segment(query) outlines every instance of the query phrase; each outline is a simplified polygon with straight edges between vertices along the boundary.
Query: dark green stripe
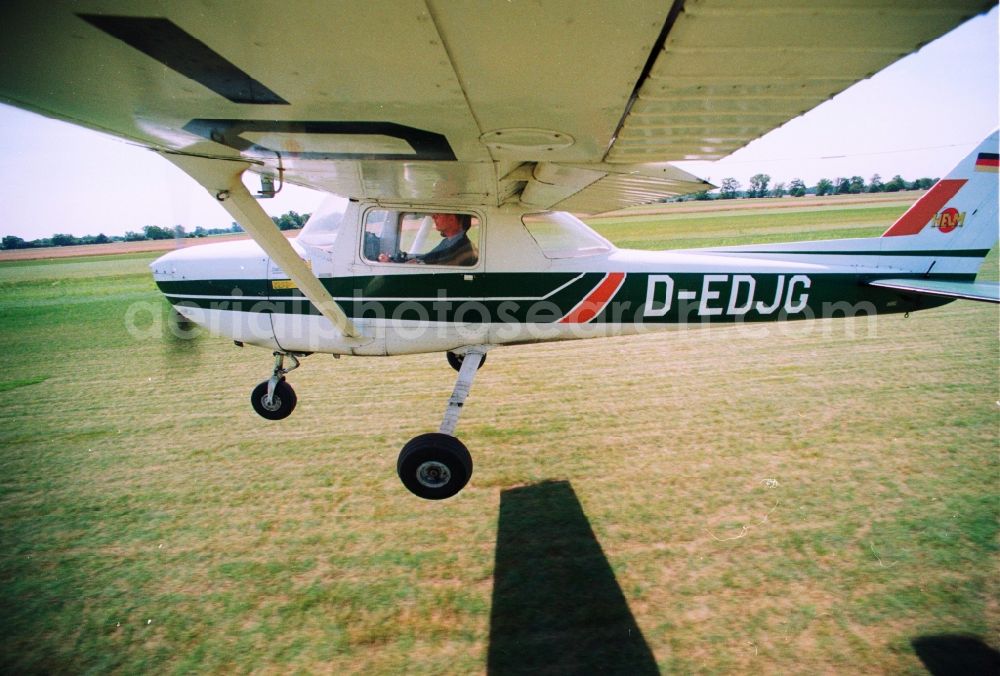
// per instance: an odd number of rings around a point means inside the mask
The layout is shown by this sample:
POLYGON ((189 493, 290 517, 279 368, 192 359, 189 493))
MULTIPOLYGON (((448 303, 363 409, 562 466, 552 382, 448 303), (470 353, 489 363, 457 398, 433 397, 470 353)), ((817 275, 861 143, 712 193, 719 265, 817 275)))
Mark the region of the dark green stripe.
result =
POLYGON ((157 286, 164 295, 178 294, 190 295, 264 297, 268 296, 268 284, 267 280, 251 279, 241 279, 237 280, 195 280, 173 281, 158 281, 157 286))
MULTIPOLYGON (((335 296, 352 299, 338 302, 348 317, 359 319, 385 319, 454 322, 476 325, 484 323, 553 323, 571 311, 603 279, 605 272, 587 273, 546 300, 499 300, 503 298, 538 298, 576 278, 580 273, 496 273, 467 282, 462 274, 327 279, 322 280, 335 296), (463 282, 489 294, 475 296, 463 282), (449 299, 470 297, 481 300, 459 301, 449 299), (403 300, 383 301, 378 298, 399 297, 403 300)), ((808 274, 812 286, 796 290, 796 297, 808 293, 808 310, 784 318, 781 312, 793 274, 785 274, 785 284, 778 310, 767 315, 756 310, 758 302, 766 307, 774 304, 780 274, 751 274, 755 280, 754 303, 746 314, 729 316, 725 313, 734 287, 733 275, 746 273, 718 272, 727 279, 711 283, 710 291, 718 295, 707 302, 706 308, 723 308, 723 314, 698 316, 705 273, 667 273, 674 281, 671 311, 662 317, 643 316, 649 273, 629 273, 621 289, 594 323, 715 323, 754 322, 827 316, 831 312, 845 314, 855 303, 866 303, 865 313, 903 312, 944 303, 928 299, 915 301, 904 292, 866 286, 869 281, 883 276, 899 278, 899 274, 863 275, 844 273, 808 274), (680 291, 695 291, 695 300, 680 300, 680 291)), ((206 298, 182 299, 167 295, 172 303, 210 309, 262 313, 318 315, 316 308, 296 290, 285 290, 269 299, 258 296, 226 300, 206 298)), ((220 295, 218 283, 202 283, 207 295, 220 295)), ((971 279, 975 275, 935 275, 933 279, 971 279)), ((741 307, 748 287, 740 285, 735 307, 741 307)), ((188 293, 198 288, 195 282, 184 282, 182 288, 188 293)))

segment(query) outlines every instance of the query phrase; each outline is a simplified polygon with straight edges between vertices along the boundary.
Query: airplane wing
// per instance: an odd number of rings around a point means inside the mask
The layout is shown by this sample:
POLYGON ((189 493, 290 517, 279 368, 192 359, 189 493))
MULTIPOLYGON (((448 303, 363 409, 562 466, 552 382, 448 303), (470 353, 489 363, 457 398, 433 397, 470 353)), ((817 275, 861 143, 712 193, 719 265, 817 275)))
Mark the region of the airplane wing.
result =
POLYGON ((344 196, 459 206, 521 203, 532 207, 601 212, 704 189, 709 185, 663 162, 721 158, 994 5, 991 0, 874 0, 818 3, 813 0, 619 0, 615 2, 546 1, 348 0, 272 3, 225 0, 165 3, 159 0, 4 1, 4 39, 0 44, 0 101, 103 131, 162 152, 248 161, 255 171, 344 196))
POLYGON ((881 279, 875 281, 867 282, 869 286, 891 289, 915 294, 996 303, 1000 303, 1000 283, 993 281, 950 281, 915 279, 881 279))

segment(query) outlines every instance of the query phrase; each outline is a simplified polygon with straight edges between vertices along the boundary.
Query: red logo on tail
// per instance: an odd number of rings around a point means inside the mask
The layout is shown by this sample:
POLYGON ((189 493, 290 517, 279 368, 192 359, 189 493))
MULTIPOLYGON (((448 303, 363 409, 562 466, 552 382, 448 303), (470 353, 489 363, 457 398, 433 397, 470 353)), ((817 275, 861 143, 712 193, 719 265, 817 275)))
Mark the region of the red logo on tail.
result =
POLYGON ((947 208, 936 215, 934 219, 933 226, 938 228, 941 233, 948 233, 963 225, 965 217, 965 212, 959 212, 954 208, 947 208))

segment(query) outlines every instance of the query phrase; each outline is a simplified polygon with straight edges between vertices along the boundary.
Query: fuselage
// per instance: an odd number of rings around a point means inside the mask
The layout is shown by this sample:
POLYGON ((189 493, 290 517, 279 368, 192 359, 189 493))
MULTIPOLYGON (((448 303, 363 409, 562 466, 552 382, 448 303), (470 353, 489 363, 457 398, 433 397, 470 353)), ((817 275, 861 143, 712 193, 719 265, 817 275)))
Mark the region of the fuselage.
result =
MULTIPOLYGON (((365 219, 368 212, 410 208, 352 203, 335 227, 316 233, 308 228, 291 244, 361 332, 362 338, 346 338, 324 318, 252 240, 204 245, 169 253, 151 264, 158 286, 182 315, 214 332, 240 342, 288 352, 381 355, 444 351, 477 344, 497 345, 633 334, 686 325, 799 320, 903 312, 944 304, 947 300, 920 300, 889 290, 869 287, 868 280, 896 276, 920 266, 919 253, 890 250, 881 238, 673 251, 644 251, 617 249, 591 231, 548 234, 544 240, 524 226, 523 209, 482 209, 474 214, 480 227, 477 262, 462 267, 381 262, 365 254, 365 219)), ((937 272, 970 279, 966 262, 956 259, 950 271, 947 260, 937 272)))

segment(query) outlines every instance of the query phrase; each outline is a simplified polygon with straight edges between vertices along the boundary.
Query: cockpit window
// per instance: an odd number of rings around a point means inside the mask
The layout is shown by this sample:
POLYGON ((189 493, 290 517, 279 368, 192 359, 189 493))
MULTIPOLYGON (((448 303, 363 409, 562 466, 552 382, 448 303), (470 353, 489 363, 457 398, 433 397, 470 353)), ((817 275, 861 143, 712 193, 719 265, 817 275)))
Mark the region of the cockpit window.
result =
POLYGON ((332 246, 335 242, 346 208, 346 201, 342 198, 331 196, 322 202, 319 208, 312 214, 299 234, 297 239, 308 244, 319 246, 332 246))
POLYGON ((576 258, 608 253, 614 250, 614 246, 573 215, 565 212, 546 212, 524 215, 522 222, 545 256, 552 259, 576 258))
POLYGON ((390 210, 376 209, 366 213, 363 247, 363 257, 370 262, 462 266, 475 266, 479 259, 478 246, 480 230, 479 219, 473 215, 453 212, 403 212, 390 210))

